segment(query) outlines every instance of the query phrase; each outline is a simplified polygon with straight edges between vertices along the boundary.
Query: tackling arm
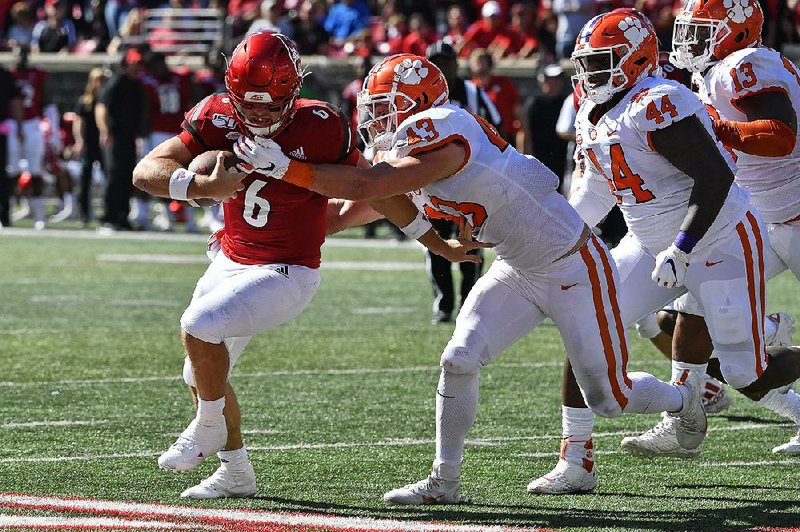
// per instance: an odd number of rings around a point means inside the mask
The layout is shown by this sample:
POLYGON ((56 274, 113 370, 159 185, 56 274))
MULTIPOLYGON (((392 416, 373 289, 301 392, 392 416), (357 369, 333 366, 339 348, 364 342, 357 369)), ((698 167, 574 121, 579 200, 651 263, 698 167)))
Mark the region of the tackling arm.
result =
POLYGON ((724 203, 731 185, 734 179, 734 175, 719 150, 716 143, 696 116, 692 115, 662 129, 652 131, 650 139, 655 150, 663 156, 676 168, 694 180, 693 186, 689 201, 689 210, 681 226, 681 231, 687 233, 695 243, 701 239, 712 225, 724 203), (686 150, 685 139, 692 139, 692 150, 686 150))

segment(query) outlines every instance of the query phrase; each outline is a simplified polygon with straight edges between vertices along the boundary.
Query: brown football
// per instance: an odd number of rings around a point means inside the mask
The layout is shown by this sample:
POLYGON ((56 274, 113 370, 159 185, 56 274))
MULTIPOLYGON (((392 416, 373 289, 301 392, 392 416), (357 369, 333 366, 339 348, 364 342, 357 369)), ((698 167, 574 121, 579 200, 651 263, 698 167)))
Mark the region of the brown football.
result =
MULTIPOLYGON (((189 171, 205 175, 210 175, 216 164, 217 155, 221 152, 225 154, 224 162, 226 170, 233 170, 235 166, 239 161, 238 157, 231 152, 222 150, 212 150, 200 154, 192 160, 188 167, 189 171)), ((221 202, 211 198, 194 198, 186 201, 191 205, 195 207, 210 207, 221 202)))

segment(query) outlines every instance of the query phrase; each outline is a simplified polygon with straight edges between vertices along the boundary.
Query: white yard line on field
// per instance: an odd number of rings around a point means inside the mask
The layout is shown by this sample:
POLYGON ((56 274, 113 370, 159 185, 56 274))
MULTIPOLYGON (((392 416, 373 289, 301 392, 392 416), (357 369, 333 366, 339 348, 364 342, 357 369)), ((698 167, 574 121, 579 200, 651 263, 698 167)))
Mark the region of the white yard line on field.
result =
MULTIPOLYGON (((426 439, 397 438, 370 442, 303 443, 276 445, 248 445, 248 451, 275 452, 298 450, 316 450, 362 448, 399 447, 421 445, 434 445, 436 440, 426 439)), ((143 451, 128 453, 117 453, 98 455, 84 455, 53 457, 18 457, 0 458, 0 463, 79 461, 84 461, 132 458, 145 458, 157 456, 164 451, 143 451)), ((545 441, 549 440, 555 443, 561 439, 561 434, 546 434, 541 435, 481 438, 468 439, 466 444, 476 446, 499 446, 509 442, 524 441, 545 441)), ((728 432, 792 427, 794 425, 768 423, 762 424, 752 423, 710 428, 708 432, 728 432)), ((637 431, 626 431, 600 432, 593 434, 594 438, 614 437, 636 435, 637 431)), ((559 455, 557 451, 552 452, 520 453, 515 456, 542 458, 559 455)), ((778 464, 778 461, 764 461, 765 465, 778 464)), ((615 454, 619 451, 609 451, 604 454, 615 454)), ((800 460, 789 462, 800 464, 800 460)), ((726 462, 718 462, 724 466, 726 462)))
MULTIPOLYGON (((126 240, 156 242, 191 242, 205 244, 209 234, 173 234, 153 232, 130 232, 102 233, 91 230, 67 230, 49 229, 45 231, 37 231, 32 229, 16 228, 0 228, 0 236, 45 238, 50 237, 56 237, 60 240, 67 239, 92 240, 126 240)), ((400 242, 395 240, 334 237, 326 240, 324 246, 342 248, 395 249, 417 249, 421 246, 415 241, 408 241, 400 242)))
MULTIPOLYGON (((393 520, 362 517, 348 517, 302 513, 274 512, 240 509, 216 509, 160 504, 78 498, 67 498, 7 493, 0 495, 0 507, 41 511, 95 514, 99 517, 109 516, 121 520, 151 519, 168 520, 177 524, 193 524, 195 529, 244 531, 269 530, 273 531, 306 530, 345 530, 351 532, 373 531, 420 532, 448 531, 459 532, 495 532, 517 530, 536 530, 511 527, 393 520)), ((61 526, 57 528, 66 529, 70 527, 61 526)), ((41 525, 32 528, 45 528, 41 525)), ((53 519, 66 519, 57 517, 53 519)))
POLYGON ((107 424, 109 420, 46 420, 44 421, 12 422, 1 424, 0 428, 8 429, 25 428, 52 427, 79 426, 91 426, 107 424))
MULTIPOLYGON (((138 520, 122 519, 110 517, 82 517, 9 515, 0 514, 0 529, 53 530, 180 530, 198 530, 197 524, 191 523, 183 523, 171 521, 138 520)), ((225 530, 223 526, 203 525, 203 530, 225 530)))

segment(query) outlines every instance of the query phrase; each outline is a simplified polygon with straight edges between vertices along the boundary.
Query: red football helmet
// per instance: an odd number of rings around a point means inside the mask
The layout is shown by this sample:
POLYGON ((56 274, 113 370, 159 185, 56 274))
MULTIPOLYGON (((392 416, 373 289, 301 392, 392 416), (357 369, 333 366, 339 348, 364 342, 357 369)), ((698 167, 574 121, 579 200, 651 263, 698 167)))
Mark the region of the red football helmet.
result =
POLYGON ((273 136, 291 120, 293 104, 299 95, 303 74, 300 56, 293 42, 286 36, 280 33, 266 32, 259 32, 248 36, 236 47, 229 61, 225 77, 225 84, 238 118, 253 135, 266 136, 273 136))
POLYGON ((690 0, 677 16, 674 25, 673 50, 670 56, 671 61, 678 66, 694 72, 701 72, 718 61, 738 50, 761 43, 761 33, 764 17, 758 0, 690 0))
POLYGON ((412 115, 433 107, 441 105, 448 101, 448 86, 443 74, 437 66, 424 57, 406 53, 393 55, 384 59, 373 67, 365 79, 362 90, 357 97, 357 106, 359 111, 366 114, 368 118, 360 124, 359 130, 367 146, 380 150, 388 150, 391 146, 391 139, 399 124, 412 115))
POLYGON ((656 35, 650 20, 638 11, 628 8, 622 8, 594 17, 584 26, 579 35, 571 59, 575 65, 577 74, 573 78, 573 82, 585 97, 596 103, 605 103, 617 92, 632 87, 640 81, 656 72, 658 67, 658 47, 656 35))

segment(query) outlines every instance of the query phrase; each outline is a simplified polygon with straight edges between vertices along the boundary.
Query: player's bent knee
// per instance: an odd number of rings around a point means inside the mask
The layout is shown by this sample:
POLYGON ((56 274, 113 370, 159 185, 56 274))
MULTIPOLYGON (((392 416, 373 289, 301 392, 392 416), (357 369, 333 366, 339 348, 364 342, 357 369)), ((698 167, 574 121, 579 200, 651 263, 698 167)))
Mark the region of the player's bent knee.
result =
POLYGON ((742 389, 747 387, 756 380, 754 354, 752 351, 730 352, 718 352, 718 356, 720 365, 720 371, 726 382, 732 387, 736 389, 742 389))
POLYGON ((183 314, 180 321, 181 327, 184 334, 205 342, 215 344, 222 343, 225 337, 220 320, 216 319, 212 313, 190 305, 183 314))
POLYGON ((195 382, 193 374, 192 367, 190 360, 187 355, 185 358, 182 372, 184 381, 188 386, 195 387, 195 382))
POLYGON ((636 323, 636 330, 640 337, 644 339, 652 339, 662 332, 656 318, 656 313, 650 313, 636 323))
POLYGON ((590 397, 586 397, 587 404, 594 413, 600 416, 607 417, 618 417, 622 415, 623 411, 621 406, 614 397, 600 397, 594 398, 590 397))
POLYGON ((472 351, 464 347, 451 347, 448 345, 441 356, 440 365, 445 372, 453 374, 475 374, 479 373, 482 366, 479 354, 472 351))

